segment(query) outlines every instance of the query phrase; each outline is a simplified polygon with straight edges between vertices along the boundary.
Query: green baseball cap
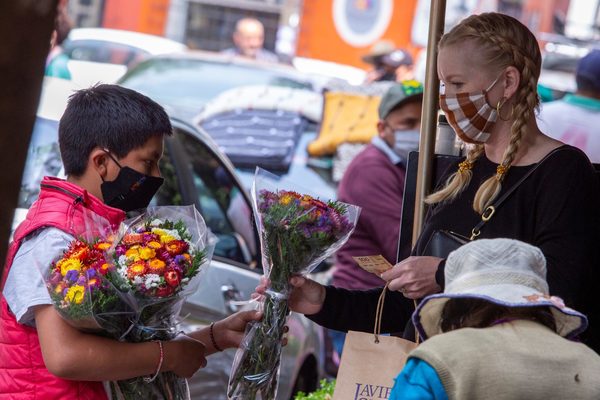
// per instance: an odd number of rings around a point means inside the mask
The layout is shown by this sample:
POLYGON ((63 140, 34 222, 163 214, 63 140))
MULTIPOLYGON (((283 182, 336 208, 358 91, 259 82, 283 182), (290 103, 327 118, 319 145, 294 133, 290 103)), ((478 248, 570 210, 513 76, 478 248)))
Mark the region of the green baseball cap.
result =
POLYGON ((393 85, 388 90, 381 99, 378 110, 379 118, 382 120, 386 118, 392 110, 409 100, 418 100, 422 99, 423 91, 423 87, 421 83, 415 80, 406 80, 393 85))

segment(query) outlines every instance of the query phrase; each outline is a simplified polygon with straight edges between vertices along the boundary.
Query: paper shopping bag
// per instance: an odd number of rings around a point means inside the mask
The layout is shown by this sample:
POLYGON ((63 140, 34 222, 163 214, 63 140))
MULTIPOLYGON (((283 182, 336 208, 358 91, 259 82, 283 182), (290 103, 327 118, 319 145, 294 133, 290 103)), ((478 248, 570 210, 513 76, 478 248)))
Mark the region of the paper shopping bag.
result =
POLYGON ((396 377, 404 366, 409 352, 416 347, 416 343, 398 337, 384 336, 379 336, 379 342, 376 343, 374 334, 361 332, 349 331, 345 339, 340 366, 337 376, 333 400, 388 399, 396 377))
POLYGON ((368 333, 349 331, 345 340, 340 365, 337 376, 333 400, 370 400, 388 399, 392 389, 395 378, 403 368, 409 354, 418 344, 398 337, 380 335, 381 317, 387 284, 381 294, 377 308, 376 315, 375 328, 373 333, 368 333))

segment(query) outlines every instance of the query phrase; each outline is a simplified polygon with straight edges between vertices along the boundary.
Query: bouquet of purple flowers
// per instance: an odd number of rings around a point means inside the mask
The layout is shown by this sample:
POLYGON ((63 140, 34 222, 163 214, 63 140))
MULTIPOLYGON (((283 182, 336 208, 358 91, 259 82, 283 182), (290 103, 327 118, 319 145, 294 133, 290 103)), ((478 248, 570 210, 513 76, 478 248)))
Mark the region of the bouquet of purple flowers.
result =
POLYGON ((231 399, 253 400, 258 398, 265 400, 275 399, 281 352, 281 342, 287 317, 290 311, 287 302, 287 298, 292 289, 289 283, 291 276, 310 273, 316 266, 344 244, 354 229, 359 213, 359 207, 330 200, 323 201, 306 194, 301 194, 296 191, 279 188, 275 177, 257 168, 253 188, 253 201, 263 256, 262 260, 264 271, 270 282, 262 307, 265 316, 261 321, 253 324, 248 330, 236 355, 229 382, 228 395, 231 399))

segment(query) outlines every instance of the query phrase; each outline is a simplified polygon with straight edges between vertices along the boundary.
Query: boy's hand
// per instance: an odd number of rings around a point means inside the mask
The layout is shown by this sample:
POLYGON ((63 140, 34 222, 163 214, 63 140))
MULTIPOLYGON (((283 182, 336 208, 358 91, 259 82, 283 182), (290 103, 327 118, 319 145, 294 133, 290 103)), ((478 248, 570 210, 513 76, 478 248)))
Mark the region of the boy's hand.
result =
POLYGON ((221 349, 232 348, 238 348, 244 336, 247 324, 253 321, 259 321, 262 317, 262 312, 254 310, 250 310, 248 311, 240 311, 222 320, 215 322, 213 329, 214 338, 218 345, 221 349))
POLYGON ((208 364, 205 355, 206 348, 202 342, 183 336, 171 341, 163 342, 164 350, 164 365, 161 371, 171 371, 183 378, 190 378, 198 369, 203 368, 208 364))

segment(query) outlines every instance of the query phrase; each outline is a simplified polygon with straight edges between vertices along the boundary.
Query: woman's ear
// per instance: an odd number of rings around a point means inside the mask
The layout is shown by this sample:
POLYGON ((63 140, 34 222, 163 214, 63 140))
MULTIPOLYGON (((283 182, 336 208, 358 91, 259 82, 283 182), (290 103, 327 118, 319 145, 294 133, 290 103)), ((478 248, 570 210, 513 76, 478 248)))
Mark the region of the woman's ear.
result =
POLYGON ((505 71, 502 80, 503 78, 504 93, 503 97, 510 99, 517 92, 520 83, 521 75, 518 69, 513 66, 508 66, 505 71))
POLYGON ((91 153, 89 159, 89 163, 88 168, 92 168, 99 175, 103 181, 106 180, 108 173, 109 155, 102 149, 98 148, 94 148, 91 153))

